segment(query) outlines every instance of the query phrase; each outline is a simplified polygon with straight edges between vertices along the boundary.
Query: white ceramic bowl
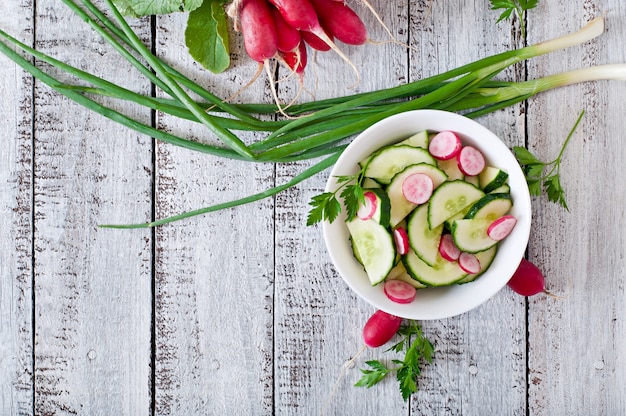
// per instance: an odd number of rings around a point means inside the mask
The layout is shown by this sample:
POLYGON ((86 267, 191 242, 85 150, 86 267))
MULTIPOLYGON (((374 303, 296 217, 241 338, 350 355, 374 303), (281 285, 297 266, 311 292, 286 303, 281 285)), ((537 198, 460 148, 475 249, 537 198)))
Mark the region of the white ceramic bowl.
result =
POLYGON ((363 268, 355 259, 352 253, 344 212, 332 223, 323 222, 323 231, 325 242, 334 266, 345 281, 357 294, 376 308, 407 319, 424 320, 442 319, 462 314, 484 303, 504 287, 515 271, 524 254, 529 238, 531 222, 531 201, 525 177, 513 154, 501 140, 487 129, 473 120, 454 113, 435 110, 417 110, 394 115, 375 124, 363 132, 347 147, 331 171, 326 190, 333 191, 337 188, 336 175, 352 175, 358 172, 358 163, 379 148, 399 141, 415 133, 425 130, 435 131, 450 130, 456 132, 465 144, 473 145, 482 151, 488 165, 499 167, 508 172, 513 206, 511 213, 518 221, 512 232, 500 243, 496 257, 487 271, 475 281, 467 284, 418 290, 416 300, 409 304, 398 304, 388 299, 384 293, 382 284, 372 287, 363 268))

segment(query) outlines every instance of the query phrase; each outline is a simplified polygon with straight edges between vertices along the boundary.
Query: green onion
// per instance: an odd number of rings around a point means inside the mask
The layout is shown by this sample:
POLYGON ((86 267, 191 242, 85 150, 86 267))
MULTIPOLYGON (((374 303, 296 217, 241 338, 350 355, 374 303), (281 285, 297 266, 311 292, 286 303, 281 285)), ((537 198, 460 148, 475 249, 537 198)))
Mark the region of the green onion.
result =
POLYGON ((110 18, 89 0, 80 0, 84 7, 80 7, 75 0, 62 0, 66 5, 88 24, 164 96, 147 96, 119 86, 101 77, 68 65, 36 50, 0 30, 0 51, 33 76, 55 90, 89 109, 138 132, 181 147, 226 158, 251 162, 279 163, 310 159, 321 159, 285 183, 256 194, 147 223, 126 225, 105 225, 112 228, 151 227, 268 198, 321 172, 333 165, 352 137, 383 118, 412 109, 433 108, 462 113, 469 117, 478 117, 524 100, 544 91, 574 83, 603 79, 626 79, 626 65, 608 65, 577 70, 521 82, 494 80, 503 70, 519 62, 560 49, 571 47, 595 38, 604 31, 603 18, 597 18, 577 32, 545 42, 493 55, 431 77, 387 89, 292 105, 288 110, 289 119, 263 120, 258 116, 279 113, 277 105, 249 103, 236 104, 228 103, 188 78, 151 53, 140 40, 110 0, 106 0, 114 18, 110 18), (204 125, 223 145, 210 145, 162 131, 104 105, 97 100, 104 97, 127 101, 145 108, 204 125), (73 82, 60 80, 33 64, 27 57, 45 62, 66 74, 73 82), (236 135, 236 131, 267 132, 266 136, 248 145, 236 135), (26 57, 12 49, 18 48, 26 57), (200 98, 193 101, 191 94, 200 98))

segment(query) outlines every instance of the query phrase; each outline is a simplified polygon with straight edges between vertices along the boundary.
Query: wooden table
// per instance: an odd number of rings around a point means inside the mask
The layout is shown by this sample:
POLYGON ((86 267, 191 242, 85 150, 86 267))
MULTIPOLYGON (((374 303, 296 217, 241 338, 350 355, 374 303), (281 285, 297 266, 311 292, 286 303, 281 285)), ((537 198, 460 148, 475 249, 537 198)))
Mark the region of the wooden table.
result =
MULTIPOLYGON (((548 92, 479 120, 511 145, 525 145, 546 161, 555 157, 581 110, 587 111, 565 154, 561 168, 569 212, 539 196, 533 200, 533 226, 527 255, 545 272, 548 289, 563 299, 539 295, 526 299, 505 288, 484 305, 459 317, 421 323, 436 348, 434 362, 423 370, 419 392, 403 403, 393 378, 369 389, 353 387, 366 360, 393 358, 381 349, 364 351, 333 388, 343 366, 362 346, 361 329, 375 309, 354 295, 334 269, 325 250, 320 227, 305 226, 309 199, 324 188, 327 171, 271 199, 153 229, 115 230, 97 228, 99 224, 141 222, 245 196, 285 182, 312 162, 279 165, 230 162, 156 142, 88 111, 32 79, 5 57, 0 55, 1 100, 0 211, 0 414, 83 415, 317 415, 626 415, 626 202, 622 174, 626 152, 626 82, 605 81, 582 84, 548 92)), ((398 40, 411 44, 411 50, 389 43, 344 49, 361 70, 361 84, 350 90, 355 75, 335 54, 318 54, 307 73, 306 85, 317 99, 394 86, 524 44, 517 22, 494 23, 498 16, 487 0, 371 1, 398 40)), ((5 3, 0 19, 2 29, 46 53, 148 94, 152 88, 59 0, 22 0, 5 3)), ((534 60, 506 72, 504 78, 519 80, 595 64, 626 62, 626 6, 622 0, 543 0, 527 14, 528 44, 574 31, 597 15, 606 15, 607 32, 590 43, 534 60)), ((234 93, 252 76, 257 66, 242 56, 240 40, 234 37, 234 67, 224 75, 211 75, 191 62, 183 43, 184 14, 132 21, 137 31, 158 54, 224 98, 234 93)), ((127 110, 162 129, 210 140, 203 130, 161 114, 127 110)), ((236 98, 244 102, 272 102, 263 78, 236 98)), ((389 38, 364 7, 357 7, 375 41, 389 38)), ((293 80, 281 83, 281 96, 293 97, 297 88, 293 80)))

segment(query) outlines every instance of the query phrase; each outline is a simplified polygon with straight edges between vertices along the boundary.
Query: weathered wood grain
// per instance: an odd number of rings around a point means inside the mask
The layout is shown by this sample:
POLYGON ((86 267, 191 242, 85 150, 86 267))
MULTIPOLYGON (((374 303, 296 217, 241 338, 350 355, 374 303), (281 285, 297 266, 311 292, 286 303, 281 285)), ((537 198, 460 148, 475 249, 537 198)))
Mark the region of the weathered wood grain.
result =
MULTIPOLYGON (((528 323, 529 327, 529 409, 532 414, 591 414, 614 415, 624 414, 626 408, 624 382, 626 378, 624 317, 626 313, 625 279, 626 265, 624 232, 626 225, 623 207, 626 203, 621 180, 615 181, 626 156, 626 147, 622 138, 625 127, 623 99, 625 90, 623 82, 604 81, 574 86, 544 94, 529 102, 528 142, 533 150, 547 160, 554 158, 581 110, 586 112, 583 120, 572 138, 564 157, 561 173, 569 207, 568 212, 541 199, 535 203, 535 218, 529 255, 545 272, 548 289, 564 299, 557 300, 541 295, 529 301, 528 323)), ((626 62, 626 50, 622 41, 626 28, 626 9, 621 1, 574 1, 566 5, 544 1, 528 23, 533 38, 545 38, 573 31, 592 18, 606 13, 607 32, 590 43, 539 60, 530 70, 530 76, 542 76, 562 70, 604 63, 626 62)))
MULTIPOLYGON (((33 145, 32 138, 33 124, 32 92, 33 84, 31 78, 23 73, 20 68, 2 56, 0 60, 0 144, 0 251, 0 414, 13 415, 26 415, 31 413, 34 394, 32 379, 33 374, 32 345, 32 235, 32 159, 33 145)), ((10 12, 0 15, 0 27, 27 43, 32 44, 33 25, 33 3, 28 0, 11 5, 10 12)))
MULTIPOLYGON (((358 368, 380 351, 366 351, 342 374, 342 368, 363 346, 362 328, 367 319, 375 310, 352 293, 331 265, 324 245, 320 226, 306 227, 308 203, 313 196, 323 191, 329 175, 325 172, 277 196, 276 203, 276 265, 275 352, 276 415, 312 415, 403 414, 408 406, 402 401, 395 383, 386 383, 369 390, 353 386, 360 376, 358 368)), ((352 69, 334 52, 317 53, 307 71, 306 85, 315 92, 315 97, 321 99, 398 85, 406 80, 407 68, 406 49, 399 45, 389 43, 380 45, 370 44, 358 47, 340 45, 360 71, 360 84, 354 85, 357 79, 352 69), (394 64, 371 64, 374 62, 389 62, 394 64)), ((408 21, 402 7, 391 2, 373 1, 372 4, 394 35, 400 38, 406 35, 408 21)), ((354 7, 366 21, 370 38, 379 41, 389 40, 389 36, 363 5, 354 7)), ((277 166, 277 182, 281 184, 311 164, 311 161, 277 166)), ((280 91, 288 97, 294 92, 286 88, 280 91)))
MULTIPOLYGON (((155 412, 160 415, 211 414, 216 415, 232 414, 261 415, 272 413, 273 405, 273 356, 274 202, 270 199, 251 205, 210 214, 156 229, 155 290, 156 341, 155 346, 155 412)), ((158 143, 156 159, 156 217, 162 218, 188 210, 236 199, 272 187, 275 181, 273 165, 223 160, 158 143)), ((186 14, 175 14, 158 19, 157 34, 157 49, 159 55, 221 97, 228 97, 237 91, 256 72, 256 64, 244 58, 238 35, 233 34, 234 54, 240 56, 229 71, 217 77, 194 64, 187 53, 181 28, 185 25, 186 14)), ((191 125, 169 116, 158 114, 158 127, 205 141, 216 141, 204 127, 191 125)), ((262 78, 243 93, 240 99, 258 102, 267 101, 269 97, 262 78)), ((254 140, 250 135, 242 135, 247 141, 254 140)))
MULTIPOLYGON (((421 391, 416 394, 412 402, 412 412, 422 415, 477 415, 490 414, 524 415, 526 406, 525 359, 525 312, 523 300, 505 289, 481 307, 455 318, 424 323, 424 331, 435 345, 435 357, 432 365, 425 368, 421 382, 421 391)), ((411 54, 411 80, 439 73, 496 53, 518 46, 520 42, 517 27, 508 22, 494 26, 496 14, 489 10, 489 2, 480 1, 410 2, 411 16, 410 34, 412 43, 417 50, 411 54)), ((523 106, 517 105, 482 118, 478 120, 511 146, 524 144, 525 123, 523 106)), ((523 79, 518 67, 504 72, 499 78, 517 80, 523 79)))
MULTIPOLYGON (((558 300, 541 295, 526 300, 505 288, 482 307, 456 318, 422 323, 436 350, 433 364, 424 369, 419 392, 407 403, 402 402, 394 378, 368 390, 353 386, 366 359, 393 358, 382 350, 365 350, 343 374, 342 366, 360 350, 362 326, 374 309, 351 293, 329 262, 319 227, 305 227, 309 199, 325 187, 326 172, 266 201, 149 230, 119 231, 98 229, 97 224, 141 222, 244 196, 287 181, 312 162, 273 165, 230 162, 151 141, 88 112, 31 80, 5 58, 0 56, 0 143, 0 414, 313 415, 409 414, 430 415, 623 415, 626 408, 626 288, 625 196, 620 183, 620 168, 625 157, 623 104, 626 93, 625 82, 598 82, 558 89, 479 120, 511 145, 526 145, 543 160, 554 158, 580 110, 587 112, 565 155, 561 172, 570 209, 569 213, 540 197, 533 200, 534 220, 528 256, 546 273, 548 289, 565 298, 558 300)), ((374 0, 373 5, 399 41, 410 43, 410 51, 391 43, 344 48, 362 74, 357 86, 354 71, 331 52, 313 56, 301 100, 342 95, 395 85, 446 70, 496 52, 523 45, 517 21, 495 24, 498 15, 486 0, 414 0, 389 2, 374 0)), ((56 56, 149 94, 152 89, 58 0, 21 0, 3 10, 0 28, 56 56)), ((586 20, 606 12, 607 32, 595 42, 528 62, 502 75, 517 80, 598 63, 626 62, 626 8, 621 0, 542 1, 528 15, 529 44, 578 29, 586 20)), ((231 71, 213 77, 188 58, 183 41, 184 13, 158 18, 153 29, 148 19, 130 20, 148 45, 156 28, 155 51, 222 97, 230 96, 254 74, 256 65, 238 56, 231 71)), ((155 115, 116 103, 117 107, 173 132, 213 142, 204 130, 162 114, 155 115)), ((260 79, 237 100, 271 102, 268 83, 260 79)), ((386 40, 388 35, 363 6, 356 6, 377 42, 386 40)), ((280 83, 279 93, 287 102, 298 90, 293 78, 280 83)), ((241 45, 235 36, 233 57, 242 55, 241 45)))
MULTIPOLYGON (((150 231, 142 230, 128 232, 98 229, 98 224, 115 222, 126 223, 143 220, 151 209, 151 144, 149 140, 71 103, 38 82, 35 89, 34 223, 34 330, 35 388, 34 413, 39 414, 148 414, 150 410, 150 337, 152 257, 150 231)), ((36 8, 36 47, 78 67, 96 72, 123 85, 148 93, 150 85, 125 69, 120 57, 60 2, 40 0, 36 8)), ((149 114, 135 112, 135 116, 149 120, 149 114)))

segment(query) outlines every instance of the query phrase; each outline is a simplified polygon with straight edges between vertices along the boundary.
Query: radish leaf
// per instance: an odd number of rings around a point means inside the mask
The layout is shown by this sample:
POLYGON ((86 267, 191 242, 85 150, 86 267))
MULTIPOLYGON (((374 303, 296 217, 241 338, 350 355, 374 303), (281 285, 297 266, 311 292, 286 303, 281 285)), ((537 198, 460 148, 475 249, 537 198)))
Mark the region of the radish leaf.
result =
POLYGON ((190 13, 185 32, 185 41, 191 56, 205 68, 214 73, 220 73, 226 70, 230 66, 229 44, 228 21, 223 0, 205 0, 201 6, 190 13))

